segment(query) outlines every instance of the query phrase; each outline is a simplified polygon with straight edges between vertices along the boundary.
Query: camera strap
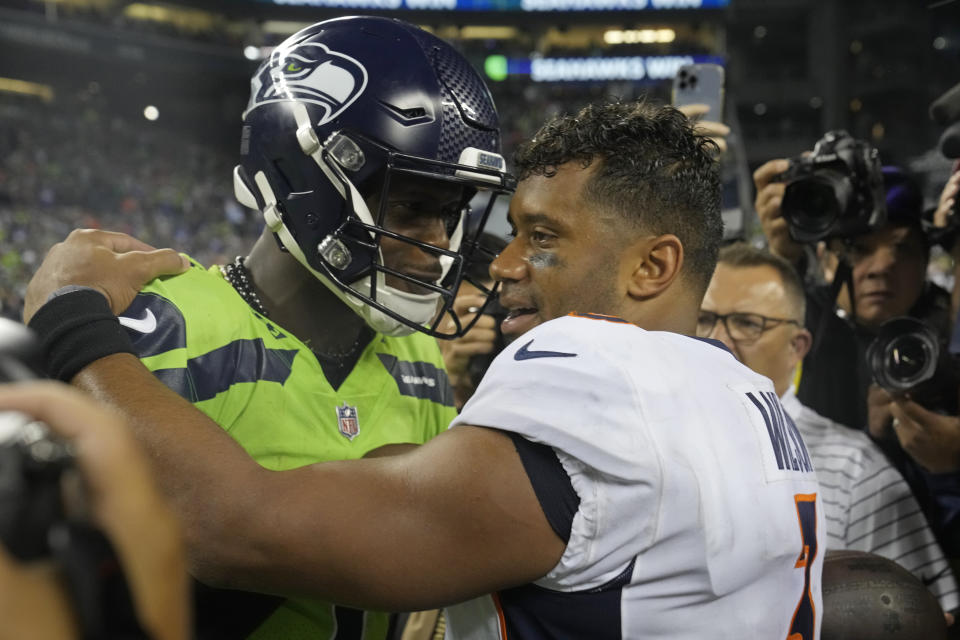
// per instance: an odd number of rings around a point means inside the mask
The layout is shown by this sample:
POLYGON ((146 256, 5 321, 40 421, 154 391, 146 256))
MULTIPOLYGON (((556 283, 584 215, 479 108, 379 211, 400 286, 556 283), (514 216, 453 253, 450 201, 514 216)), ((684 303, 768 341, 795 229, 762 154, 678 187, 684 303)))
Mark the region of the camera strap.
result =
POLYGON ((851 265, 845 254, 841 252, 838 257, 838 265, 828 291, 827 301, 823 306, 817 324, 811 353, 817 353, 822 341, 822 337, 826 333, 830 316, 835 313, 838 298, 843 285, 847 284, 851 306, 851 320, 855 320, 854 288, 851 265))

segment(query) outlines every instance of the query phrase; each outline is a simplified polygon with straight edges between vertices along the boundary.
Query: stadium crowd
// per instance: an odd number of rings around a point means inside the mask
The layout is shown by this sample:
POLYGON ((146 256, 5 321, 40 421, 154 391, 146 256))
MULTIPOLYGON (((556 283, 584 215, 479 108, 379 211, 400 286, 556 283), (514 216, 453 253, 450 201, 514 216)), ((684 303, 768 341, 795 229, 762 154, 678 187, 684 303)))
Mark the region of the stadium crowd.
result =
POLYGON ((215 264, 233 258, 260 233, 260 218, 236 203, 228 179, 233 166, 228 154, 149 125, 145 120, 131 122, 112 115, 93 101, 57 101, 53 103, 7 97, 0 109, 0 308, 1 316, 19 320, 26 283, 48 249, 75 228, 101 228, 126 232, 157 246, 177 246, 204 264, 215 264))

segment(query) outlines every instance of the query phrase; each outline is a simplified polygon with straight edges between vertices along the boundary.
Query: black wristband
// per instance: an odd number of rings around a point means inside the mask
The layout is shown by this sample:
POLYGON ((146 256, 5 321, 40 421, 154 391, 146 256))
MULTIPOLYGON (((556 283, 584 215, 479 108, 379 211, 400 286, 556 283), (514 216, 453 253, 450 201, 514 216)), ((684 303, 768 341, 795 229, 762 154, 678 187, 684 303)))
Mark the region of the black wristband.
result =
POLYGON ((106 297, 93 289, 80 289, 53 297, 37 311, 28 325, 40 338, 42 363, 48 377, 68 382, 82 369, 94 361, 115 353, 136 353, 128 335, 111 310, 106 297))

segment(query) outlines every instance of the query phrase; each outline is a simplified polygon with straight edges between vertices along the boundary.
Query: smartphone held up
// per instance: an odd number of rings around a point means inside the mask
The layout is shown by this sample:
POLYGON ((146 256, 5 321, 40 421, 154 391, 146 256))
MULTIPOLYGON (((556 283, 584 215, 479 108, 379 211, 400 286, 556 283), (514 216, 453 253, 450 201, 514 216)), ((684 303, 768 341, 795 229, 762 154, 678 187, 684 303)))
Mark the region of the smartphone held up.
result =
POLYGON ((725 85, 724 76, 724 67, 718 64, 708 63, 696 63, 681 66, 674 78, 672 92, 672 104, 676 107, 688 107, 692 105, 703 105, 707 109, 701 110, 681 109, 693 119, 719 122, 723 122, 724 89, 725 85))

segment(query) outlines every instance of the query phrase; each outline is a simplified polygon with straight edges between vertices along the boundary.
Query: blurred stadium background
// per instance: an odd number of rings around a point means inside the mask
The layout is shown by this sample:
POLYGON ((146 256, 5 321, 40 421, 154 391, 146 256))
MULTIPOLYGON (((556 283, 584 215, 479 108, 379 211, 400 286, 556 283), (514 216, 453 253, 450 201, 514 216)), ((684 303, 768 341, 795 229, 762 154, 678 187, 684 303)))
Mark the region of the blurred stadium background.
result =
POLYGON ((923 178, 932 203, 952 166, 935 149, 941 131, 926 115, 929 103, 960 79, 960 2, 952 0, 205 0, 193 2, 130 2, 123 0, 0 0, 0 315, 19 318, 25 284, 48 248, 77 226, 119 229, 159 246, 174 246, 206 264, 228 260, 248 246, 260 230, 259 217, 235 203, 230 172, 238 153, 240 115, 247 99, 249 75, 271 47, 302 26, 325 18, 360 13, 394 16, 414 22, 455 43, 487 77, 500 111, 506 156, 547 117, 607 96, 668 101, 673 73, 684 62, 717 61, 727 68, 726 122, 734 129, 724 164, 727 236, 756 237, 750 172, 768 158, 796 156, 829 129, 843 128, 879 147, 884 163, 908 165, 923 178))

